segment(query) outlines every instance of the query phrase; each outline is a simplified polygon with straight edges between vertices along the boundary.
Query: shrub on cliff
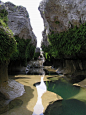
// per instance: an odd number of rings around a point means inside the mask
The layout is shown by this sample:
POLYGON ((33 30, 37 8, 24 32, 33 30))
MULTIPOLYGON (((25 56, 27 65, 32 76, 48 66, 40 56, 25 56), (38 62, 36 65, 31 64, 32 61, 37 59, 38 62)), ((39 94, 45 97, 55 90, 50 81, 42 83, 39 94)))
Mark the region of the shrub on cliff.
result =
POLYGON ((59 33, 56 33, 52 32, 50 36, 49 34, 49 37, 50 45, 49 47, 48 45, 48 50, 47 52, 51 54, 54 58, 85 58, 86 56, 85 57, 86 53, 86 24, 84 24, 79 27, 75 26, 74 28, 70 29, 67 31, 59 33), (50 50, 49 48, 51 46, 50 50))
POLYGON ((8 60, 9 60, 9 59, 14 51, 16 50, 16 42, 13 36, 7 28, 7 31, 5 27, 5 29, 1 28, 0 29, 0 62, 2 62, 8 60))
POLYGON ((3 10, 0 10, 0 25, 4 27, 5 26, 7 26, 8 18, 7 17, 8 13, 5 9, 1 9, 3 10))
POLYGON ((9 60, 9 59, 14 51, 16 50, 16 42, 14 36, 13 38, 13 34, 12 31, 8 28, 7 24, 7 20, 4 19, 7 19, 7 14, 8 14, 6 10, 4 9, 0 11, 0 62, 2 62, 8 60, 9 60))

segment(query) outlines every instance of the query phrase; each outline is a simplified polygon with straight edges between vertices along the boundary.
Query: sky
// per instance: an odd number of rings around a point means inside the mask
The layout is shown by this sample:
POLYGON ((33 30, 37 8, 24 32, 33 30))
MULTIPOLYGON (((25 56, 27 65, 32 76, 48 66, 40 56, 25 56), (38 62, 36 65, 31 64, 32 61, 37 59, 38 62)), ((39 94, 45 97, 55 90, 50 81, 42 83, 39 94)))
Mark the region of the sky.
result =
POLYGON ((39 11, 38 8, 40 1, 43 1, 41 0, 0 0, 3 2, 8 2, 9 1, 14 4, 19 6, 20 5, 26 7, 27 10, 29 14, 31 25, 33 29, 33 31, 37 38, 37 47, 40 47, 41 45, 42 36, 42 32, 44 29, 43 19, 42 19, 39 11))

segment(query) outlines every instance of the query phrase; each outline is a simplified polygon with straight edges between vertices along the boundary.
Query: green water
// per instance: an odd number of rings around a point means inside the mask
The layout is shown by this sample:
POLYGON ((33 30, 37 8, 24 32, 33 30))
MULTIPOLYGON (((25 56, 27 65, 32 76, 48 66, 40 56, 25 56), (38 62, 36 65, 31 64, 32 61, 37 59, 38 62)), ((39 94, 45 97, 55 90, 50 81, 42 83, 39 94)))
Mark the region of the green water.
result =
POLYGON ((54 102, 51 106, 50 105, 48 109, 47 107, 47 110, 44 115, 86 115, 86 89, 84 88, 74 86, 71 84, 67 82, 67 81, 62 78, 63 79, 60 79, 54 82, 48 82, 47 85, 47 90, 55 93, 59 95, 63 98, 63 101, 58 102, 60 101, 58 101, 54 102))

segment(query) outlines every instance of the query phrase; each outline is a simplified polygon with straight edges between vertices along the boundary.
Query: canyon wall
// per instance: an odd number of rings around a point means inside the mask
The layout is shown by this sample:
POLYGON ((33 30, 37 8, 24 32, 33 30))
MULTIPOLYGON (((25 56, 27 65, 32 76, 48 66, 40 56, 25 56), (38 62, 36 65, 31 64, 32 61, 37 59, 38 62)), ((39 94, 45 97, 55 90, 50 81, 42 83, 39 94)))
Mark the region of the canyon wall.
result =
POLYGON ((40 4, 38 9, 39 9, 42 19, 43 17, 44 22, 44 26, 45 28, 43 34, 43 39, 44 45, 45 45, 49 44, 46 42, 48 38, 47 39, 47 34, 51 33, 49 32, 51 31, 58 32, 62 32, 67 30, 72 27, 76 25, 79 27, 79 25, 80 25, 86 22, 86 1, 84 0, 73 0, 75 1, 71 0, 42 0, 40 4))
MULTIPOLYGON (((45 26, 43 33, 43 37, 42 44, 40 45, 47 47, 49 44, 48 39, 48 35, 51 34, 52 30, 55 33, 59 33, 68 31, 69 29, 75 27, 73 26, 77 26, 78 27, 86 22, 86 1, 84 0, 73 0, 75 1, 71 0, 42 0, 40 4, 38 9, 39 9, 42 19, 43 17, 44 24, 44 28, 45 26)), ((86 66, 86 61, 85 59, 80 60, 78 59, 74 60, 70 59, 66 59, 62 62, 64 63, 59 64, 59 61, 53 60, 52 64, 56 67, 62 66, 58 69, 58 71, 56 72, 60 73, 67 74, 65 75, 69 74, 73 76, 79 76, 86 75, 86 69, 85 64, 86 66)), ((84 59, 83 55, 82 56, 84 59)))
POLYGON ((27 39, 31 39, 31 43, 35 46, 37 45, 37 41, 36 37, 33 32, 30 22, 29 14, 28 13, 25 7, 21 6, 17 6, 10 2, 5 2, 7 3, 0 3, 5 6, 5 7, 8 12, 8 26, 12 31, 14 35, 17 35, 21 38, 27 39))

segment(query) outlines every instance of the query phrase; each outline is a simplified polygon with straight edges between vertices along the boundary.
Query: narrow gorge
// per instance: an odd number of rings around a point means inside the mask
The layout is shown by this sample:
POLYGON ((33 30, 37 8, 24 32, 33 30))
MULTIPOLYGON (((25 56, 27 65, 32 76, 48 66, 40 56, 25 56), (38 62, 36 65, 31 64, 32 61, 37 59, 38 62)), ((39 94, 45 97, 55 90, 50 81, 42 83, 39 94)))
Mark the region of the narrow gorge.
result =
POLYGON ((38 12, 40 12, 40 16, 43 20, 44 25, 44 29, 42 33, 43 38, 41 42, 41 48, 37 47, 37 42, 38 38, 34 35, 33 29, 31 25, 29 13, 25 7, 21 6, 17 6, 10 2, 3 3, 5 2, 0 1, 0 115, 85 115, 86 113, 86 1, 84 0, 43 0, 39 3, 38 12))

